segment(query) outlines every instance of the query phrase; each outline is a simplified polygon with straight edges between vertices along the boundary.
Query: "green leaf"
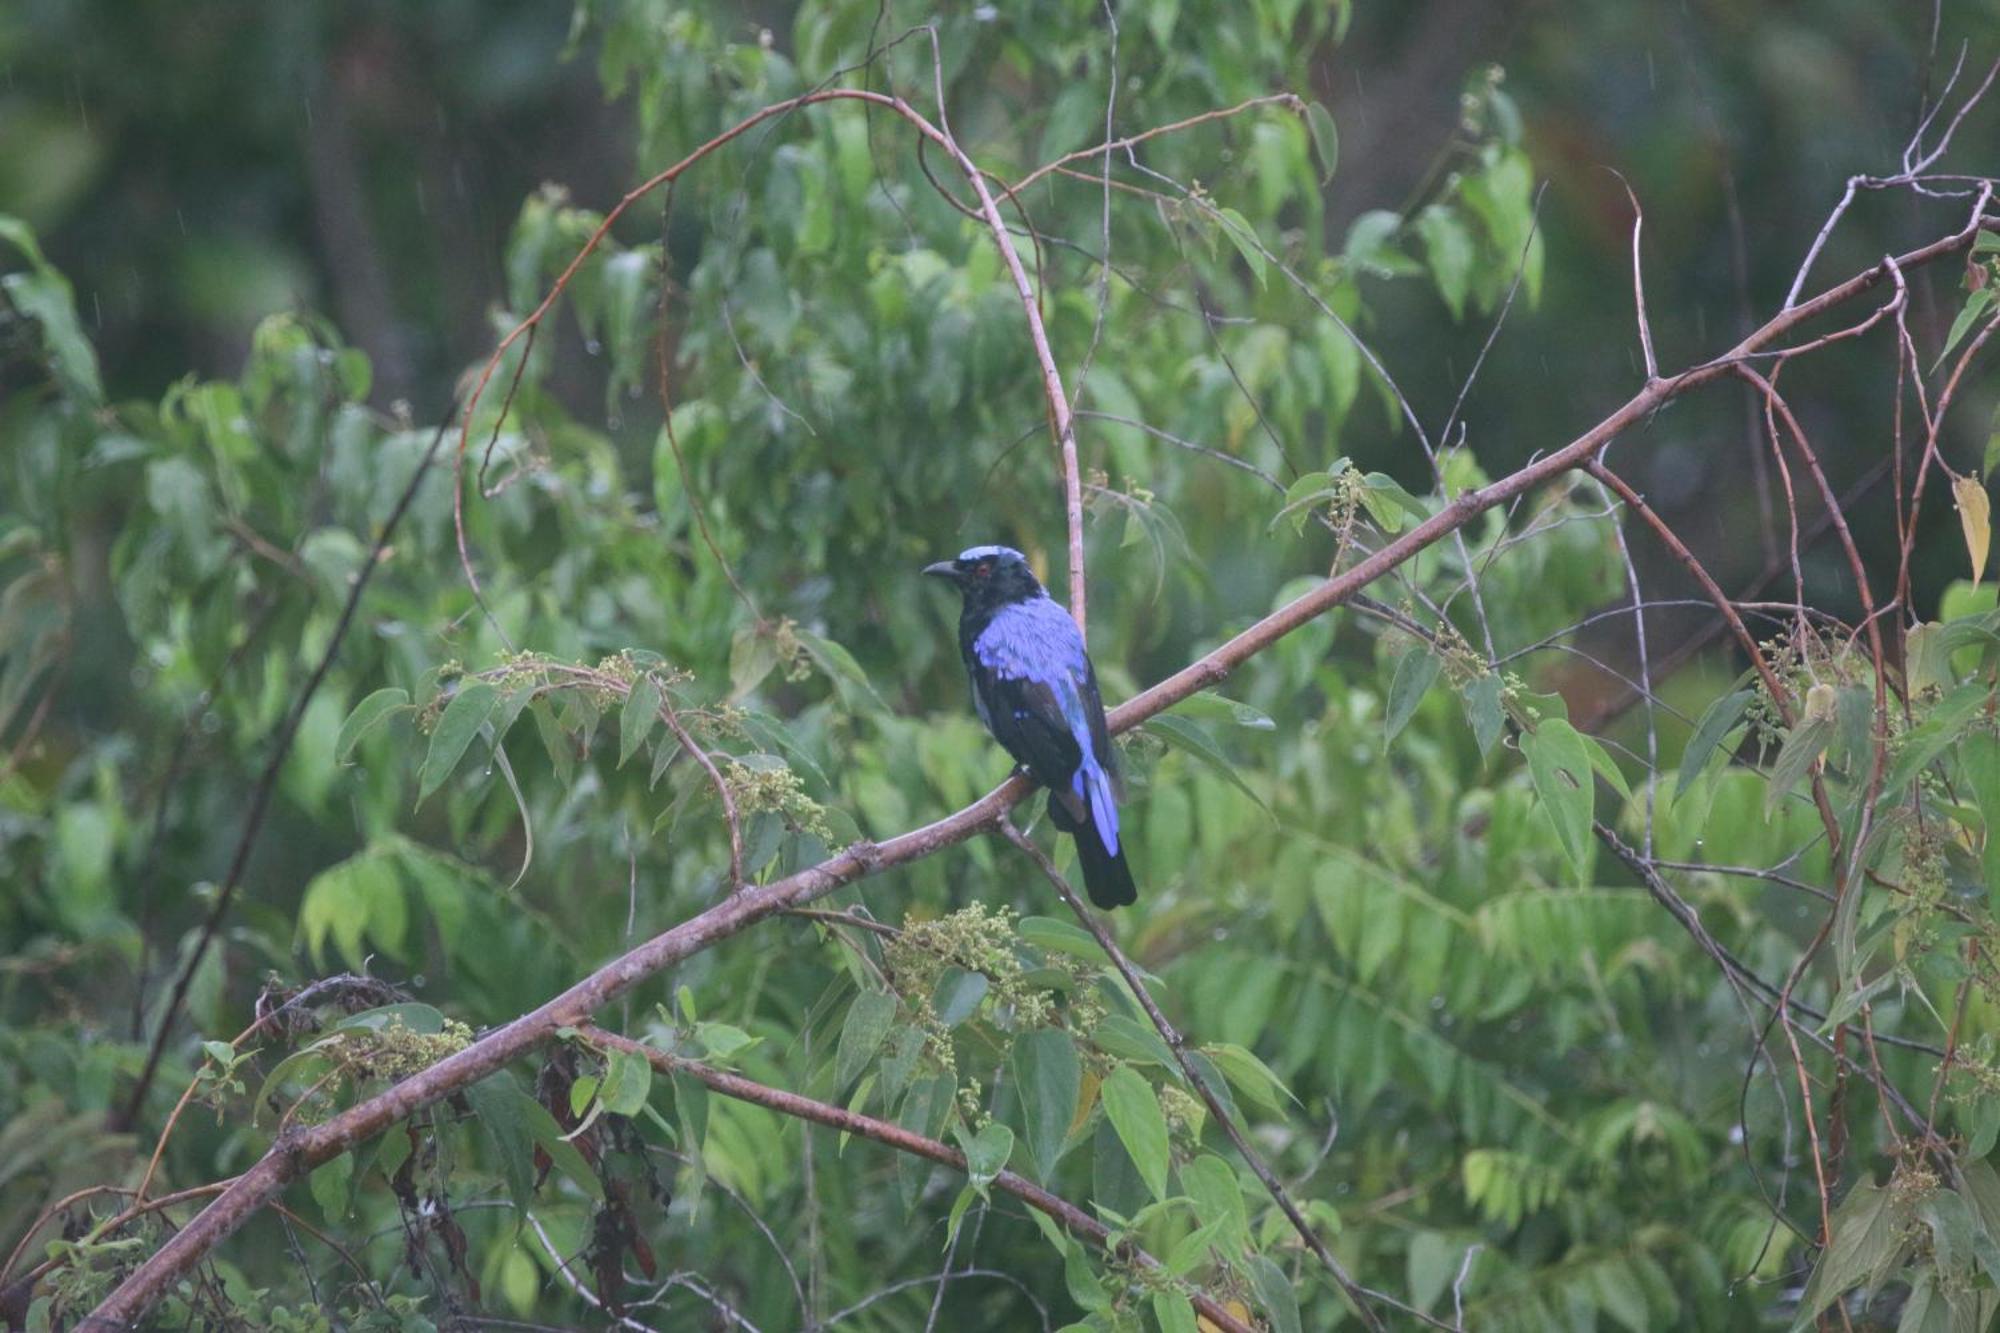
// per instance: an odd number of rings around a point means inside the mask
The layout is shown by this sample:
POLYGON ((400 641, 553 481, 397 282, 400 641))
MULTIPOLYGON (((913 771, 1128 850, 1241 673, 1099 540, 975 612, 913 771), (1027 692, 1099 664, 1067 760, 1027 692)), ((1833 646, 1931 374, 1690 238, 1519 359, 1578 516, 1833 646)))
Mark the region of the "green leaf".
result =
POLYGON ((562 1130, 548 1110, 523 1091, 516 1102, 529 1135, 559 1170, 595 1201, 602 1202, 604 1195, 601 1182, 575 1145, 564 1138, 562 1130))
POLYGON ((1260 1303, 1274 1333, 1301 1333, 1300 1314, 1295 1291, 1285 1273, 1274 1261, 1262 1254, 1253 1254, 1247 1261, 1247 1266, 1260 1303))
POLYGON ((339 729, 335 746, 335 761, 345 764, 356 745, 372 728, 388 716, 409 706, 408 692, 400 688, 390 687, 377 690, 365 697, 349 714, 339 729))
POLYGON ((607 1112, 628 1117, 637 1115, 647 1103, 651 1088, 653 1072, 651 1064, 644 1056, 618 1049, 605 1050, 606 1067, 598 1096, 607 1112))
POLYGON ((1462 696, 1462 704, 1482 757, 1488 756, 1504 730, 1504 711, 1501 701, 1503 684, 1499 674, 1490 672, 1469 683, 1462 696))
POLYGON ((1934 706, 1919 724, 1904 734, 1899 743, 1896 758, 1885 781, 1884 790, 1897 793, 1943 755, 1946 750, 1960 739, 1972 718, 1985 707, 1990 692, 1982 682, 1974 681, 1957 687, 1934 706))
POLYGON ((1996 289, 1992 286, 1985 286, 1969 294, 1963 307, 1951 326, 1944 344, 1933 366, 1933 370, 1943 363, 1957 345, 1987 312, 1996 299, 1996 289))
POLYGON ((1124 1014, 1114 1013, 1101 1020, 1091 1035, 1091 1041, 1102 1051, 1122 1059, 1153 1063, 1167 1069, 1178 1069, 1172 1053, 1154 1028, 1124 1014))
POLYGON ((1424 243, 1427 263, 1439 293, 1455 320, 1462 318, 1476 257, 1473 235, 1453 210, 1434 204, 1424 209, 1415 220, 1414 227, 1424 243))
POLYGON ((1156 1289, 1151 1296, 1151 1305, 1161 1333, 1200 1333, 1193 1308, 1187 1297, 1172 1289, 1156 1289))
POLYGON ((897 1011, 897 998, 892 992, 863 989, 850 1005, 843 1025, 835 1060, 835 1089, 840 1090, 849 1087, 872 1060, 889 1031, 897 1011))
POLYGON ((1276 724, 1267 714, 1245 703, 1222 696, 1211 691, 1200 691, 1174 706, 1174 710, 1190 718, 1232 725, 1255 730, 1275 730, 1276 724))
POLYGON ((471 742, 488 720, 498 703, 498 695, 493 686, 483 681, 471 681, 463 684, 445 708, 435 727, 420 772, 419 803, 434 792, 459 764, 471 742))
POLYGON ((705 1150, 709 1120, 708 1087, 692 1075, 676 1072, 669 1076, 675 1101, 676 1116, 681 1128, 682 1142, 688 1151, 699 1160, 705 1150))
POLYGON ((1247 1208, 1236 1170, 1215 1153, 1203 1152, 1192 1161, 1180 1166, 1179 1173, 1181 1186, 1195 1202, 1197 1216, 1214 1219, 1225 1226, 1228 1247, 1234 1252, 1249 1243, 1247 1208))
POLYGON ((1108 1118, 1150 1192, 1157 1200, 1166 1198, 1170 1161, 1168 1129, 1153 1086, 1132 1067, 1120 1066, 1104 1079, 1099 1093, 1108 1118))
POLYGON ((1025 1137, 1037 1180, 1046 1183, 1059 1161, 1070 1124, 1075 1116, 1081 1085, 1081 1065, 1073 1039, 1065 1029, 1035 1028, 1016 1036, 1009 1060, 1021 1108, 1025 1137))
POLYGON ((1144 724, 1149 731, 1165 740, 1171 747, 1186 753, 1221 776, 1250 799, 1272 819, 1276 818, 1268 806, 1237 772, 1235 767, 1208 733, 1197 724, 1170 713, 1163 713, 1152 718, 1144 724))
POLYGON ((345 1222, 352 1204, 352 1181, 354 1170, 354 1158, 352 1152, 343 1152, 312 1170, 309 1176, 309 1190, 315 1202, 319 1205, 328 1224, 337 1226, 345 1222))
POLYGON ((660 686, 649 673, 641 673, 633 682, 621 709, 619 722, 620 750, 618 764, 621 769, 633 753, 638 750, 659 720, 662 697, 660 686))
POLYGON ((941 972, 932 997, 932 1007, 938 1018, 947 1028, 956 1027, 972 1016, 987 993, 990 983, 984 974, 948 965, 941 972))
POLYGON ((1832 1219, 1832 1241, 1810 1277, 1790 1331, 1800 1333, 1812 1326, 1820 1313, 1844 1293, 1859 1286, 1871 1287, 1893 1268, 1907 1247, 1902 1221, 1888 1191, 1865 1182, 1853 1188, 1832 1219))
POLYGON ((756 625, 746 625, 737 632, 732 642, 729 667, 732 701, 740 700, 757 687, 779 663, 773 636, 756 625))
POLYGON ((1317 100, 1306 103, 1306 118, 1314 152, 1320 163, 1321 173, 1319 184, 1323 187, 1329 183, 1337 170, 1339 154, 1339 140, 1335 122, 1326 107, 1317 100))
MULTIPOLYGON (((954 1079, 939 1074, 913 1083, 899 1111, 897 1123, 903 1128, 928 1138, 938 1138, 949 1121, 955 1104, 956 1084, 954 1079)), ((898 1154, 897 1166, 899 1190, 906 1209, 914 1204, 918 1191, 932 1169, 931 1161, 909 1154, 898 1154)))
POLYGON ((969 1181, 982 1197, 986 1197, 988 1185, 1005 1167, 1014 1145, 1014 1134, 1008 1126, 996 1120, 991 1122, 976 1135, 968 1136, 960 1126, 955 1135, 965 1156, 969 1181))
POLYGON ((1273 1071, 1253 1053, 1239 1045, 1228 1043, 1205 1044, 1201 1049, 1234 1087, 1255 1103, 1281 1115, 1284 1109, 1280 1096, 1298 1101, 1273 1071))
POLYGON ((1091 934, 1072 922, 1043 916, 1022 917, 1017 924, 1017 933, 1022 941, 1046 953, 1053 952, 1094 962, 1109 964, 1110 960, 1100 944, 1091 934))
POLYGON ((1443 661, 1426 647, 1418 646, 1406 651, 1398 660, 1388 693, 1385 717, 1385 746, 1392 744, 1397 735, 1410 720, 1423 698, 1442 670, 1443 661))
POLYGON ((1958 756, 1961 768, 1984 825, 1982 860, 1990 910, 2000 915, 2000 739, 1985 733, 1970 733, 1960 741, 1958 756))
POLYGON ((1236 209, 1224 207, 1217 210, 1215 215, 1220 222, 1222 232, 1235 248, 1251 272, 1260 288, 1266 285, 1266 261, 1254 227, 1236 209))
POLYGON ((838 686, 851 686, 876 707, 887 711, 887 704, 875 690, 866 673, 849 650, 840 643, 799 628, 794 634, 816 666, 838 686))
POLYGON ((1592 862, 1591 826, 1594 806, 1591 759, 1582 738, 1566 720, 1544 717, 1533 731, 1522 734, 1521 744, 1529 762, 1531 778, 1539 800, 1549 816, 1580 880, 1587 880, 1592 862))
POLYGON ((533 1142, 526 1117, 519 1104, 524 1095, 510 1072, 502 1070, 468 1087, 465 1092, 475 1121, 490 1139, 499 1164, 499 1173, 517 1210, 525 1210, 531 1197, 534 1179, 533 1142))
POLYGON ((1440 1232, 1426 1230, 1416 1232, 1410 1239, 1406 1255, 1406 1281, 1410 1300, 1420 1310, 1428 1311, 1432 1309, 1456 1274, 1462 1248, 1448 1236, 1440 1232))

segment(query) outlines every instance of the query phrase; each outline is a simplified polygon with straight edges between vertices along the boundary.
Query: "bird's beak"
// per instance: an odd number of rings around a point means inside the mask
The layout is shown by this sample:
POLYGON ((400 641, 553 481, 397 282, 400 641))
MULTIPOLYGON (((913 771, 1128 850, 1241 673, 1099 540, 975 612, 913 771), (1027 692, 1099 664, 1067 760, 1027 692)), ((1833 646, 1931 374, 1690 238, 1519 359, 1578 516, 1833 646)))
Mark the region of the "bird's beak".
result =
POLYGON ((956 581, 957 577, 957 569, 952 561, 941 561, 925 566, 921 572, 925 575, 940 577, 956 581))

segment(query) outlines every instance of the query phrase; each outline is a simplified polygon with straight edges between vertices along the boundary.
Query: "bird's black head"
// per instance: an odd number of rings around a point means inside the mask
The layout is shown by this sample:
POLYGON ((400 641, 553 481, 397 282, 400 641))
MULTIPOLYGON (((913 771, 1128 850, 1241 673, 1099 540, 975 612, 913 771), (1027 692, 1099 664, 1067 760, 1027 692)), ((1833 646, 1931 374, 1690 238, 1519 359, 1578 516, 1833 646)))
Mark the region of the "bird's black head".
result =
POLYGON ((970 613, 1041 596, 1042 589, 1021 552, 1005 546, 988 545, 968 548, 954 560, 935 563, 922 570, 925 574, 948 579, 958 587, 970 613))

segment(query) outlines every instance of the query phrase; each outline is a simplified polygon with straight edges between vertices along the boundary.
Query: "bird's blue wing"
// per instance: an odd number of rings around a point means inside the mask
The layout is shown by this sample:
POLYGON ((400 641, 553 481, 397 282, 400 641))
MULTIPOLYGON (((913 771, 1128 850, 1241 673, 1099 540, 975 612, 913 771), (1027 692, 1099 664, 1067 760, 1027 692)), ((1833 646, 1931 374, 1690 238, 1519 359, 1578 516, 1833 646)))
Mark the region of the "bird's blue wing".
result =
POLYGON ((979 711, 997 740, 1045 786, 1066 799, 1072 818, 1091 822, 1108 852, 1117 854, 1116 769, 1093 669, 1073 620, 1053 602, 1044 598, 1003 608, 973 643, 974 688, 979 711))

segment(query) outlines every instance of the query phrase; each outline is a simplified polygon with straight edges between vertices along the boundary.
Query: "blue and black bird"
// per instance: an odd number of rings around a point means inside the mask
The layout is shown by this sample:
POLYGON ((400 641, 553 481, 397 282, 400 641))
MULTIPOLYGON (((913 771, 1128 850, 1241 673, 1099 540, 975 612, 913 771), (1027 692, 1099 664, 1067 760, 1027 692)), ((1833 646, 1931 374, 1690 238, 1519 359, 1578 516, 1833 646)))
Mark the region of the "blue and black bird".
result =
POLYGON ((963 596, 959 641, 977 712, 990 732, 1037 783, 1049 789, 1048 810, 1052 824, 1074 837, 1089 897, 1102 909, 1134 903, 1137 892, 1121 845, 1117 804, 1118 774, 1095 674, 1081 635, 1072 617, 1046 594, 1018 550, 992 545, 969 548, 953 560, 931 564, 922 572, 953 581, 963 596))

